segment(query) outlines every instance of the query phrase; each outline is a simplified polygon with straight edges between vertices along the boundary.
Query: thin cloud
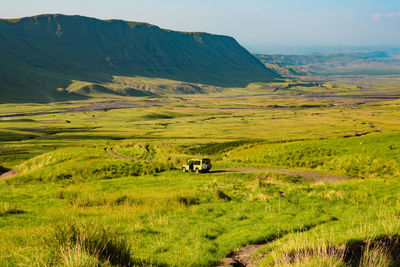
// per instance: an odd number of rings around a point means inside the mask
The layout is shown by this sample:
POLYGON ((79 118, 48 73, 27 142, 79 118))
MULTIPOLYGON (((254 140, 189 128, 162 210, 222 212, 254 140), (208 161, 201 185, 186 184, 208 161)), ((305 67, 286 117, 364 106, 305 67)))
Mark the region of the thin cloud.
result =
POLYGON ((391 19, 400 18, 400 12, 389 12, 391 13, 387 13, 383 16, 386 17, 387 19, 391 19))
POLYGON ((377 13, 371 16, 373 17, 370 17, 374 20, 386 19, 390 20, 391 19, 400 19, 400 12, 389 12, 387 13, 377 13))
POLYGON ((381 13, 377 13, 373 15, 372 14, 372 19, 375 20, 381 20, 379 19, 383 16, 382 15, 381 13))

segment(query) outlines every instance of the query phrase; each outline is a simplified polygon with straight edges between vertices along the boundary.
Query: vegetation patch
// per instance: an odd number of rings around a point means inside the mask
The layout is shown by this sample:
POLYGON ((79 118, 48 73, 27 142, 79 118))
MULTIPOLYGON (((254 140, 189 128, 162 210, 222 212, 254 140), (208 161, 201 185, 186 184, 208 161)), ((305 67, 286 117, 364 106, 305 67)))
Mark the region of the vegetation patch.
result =
POLYGON ((142 117, 147 120, 160 119, 171 119, 175 117, 169 114, 152 113, 151 114, 147 114, 142 117))
POLYGON ((291 168, 298 168, 317 169, 337 172, 345 175, 349 177, 357 177, 361 178, 400 175, 400 170, 397 160, 400 156, 400 150, 394 149, 400 136, 398 133, 392 134, 378 135, 355 138, 351 138, 323 141, 300 142, 283 144, 269 145, 260 145, 249 148, 244 147, 230 152, 232 162, 239 158, 241 163, 250 163, 259 166, 279 166, 291 168))
POLYGON ((31 119, 9 119, 5 120, 0 119, 0 123, 3 123, 1 122, 6 123, 21 122, 26 122, 30 123, 32 122, 36 122, 35 120, 31 119))
POLYGON ((150 174, 155 174, 167 170, 176 168, 171 162, 162 161, 158 161, 153 158, 153 152, 149 149, 145 153, 141 159, 125 160, 117 160, 110 157, 105 153, 103 149, 67 149, 47 153, 34 158, 18 166, 17 168, 19 175, 13 180, 16 182, 46 182, 51 181, 55 182, 88 180, 99 179, 109 179, 130 176, 136 176, 150 174))
POLYGON ((21 214, 25 213, 26 212, 22 210, 11 205, 9 204, 11 203, 0 203, 0 217, 2 217, 10 215, 21 214))
POLYGON ((231 197, 227 195, 224 191, 220 189, 216 189, 215 194, 217 199, 218 199, 226 201, 231 201, 232 199, 231 197))
POLYGON ((120 234, 107 228, 102 227, 94 224, 86 224, 71 222, 69 223, 61 223, 56 226, 44 241, 45 251, 43 251, 39 260, 41 264, 48 265, 83 266, 97 266, 101 265, 126 266, 131 266, 133 263, 131 256, 132 251, 129 242, 120 234))
POLYGON ((72 206, 77 208, 92 207, 115 207, 119 206, 124 205, 130 206, 140 204, 141 202, 140 200, 124 194, 121 194, 113 196, 103 196, 96 194, 84 194, 80 192, 73 191, 61 190, 55 194, 55 199, 65 199, 72 206))
POLYGON ((36 137, 36 135, 23 133, 14 131, 8 131, 0 130, 0 140, 1 142, 8 141, 19 141, 32 139, 36 137))
POLYGON ((196 205, 200 204, 200 198, 194 195, 187 195, 181 194, 177 196, 177 201, 182 204, 186 206, 196 205))
POLYGON ((215 155, 215 154, 228 151, 234 148, 250 144, 254 144, 259 143, 262 141, 250 140, 242 140, 240 141, 234 141, 218 143, 213 143, 203 144, 191 147, 186 148, 187 152, 192 154, 211 155, 215 155))
POLYGON ((150 113, 142 116, 143 119, 148 120, 153 120, 168 119, 172 119, 181 117, 192 116, 192 114, 188 114, 178 113, 169 112, 167 113, 150 113))
POLYGON ((333 266, 398 266, 400 263, 400 237, 396 235, 392 236, 385 236, 370 240, 365 241, 359 240, 353 240, 345 245, 336 247, 334 246, 323 246, 315 250, 303 250, 292 252, 279 259, 274 263, 278 266, 287 265, 306 266, 312 262, 318 262, 320 264, 325 261, 333 266))

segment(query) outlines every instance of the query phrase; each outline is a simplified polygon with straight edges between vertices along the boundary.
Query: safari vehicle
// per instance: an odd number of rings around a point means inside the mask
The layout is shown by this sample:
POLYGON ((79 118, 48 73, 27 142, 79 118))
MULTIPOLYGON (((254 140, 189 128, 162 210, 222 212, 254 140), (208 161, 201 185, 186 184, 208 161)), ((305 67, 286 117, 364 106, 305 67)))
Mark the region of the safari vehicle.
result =
POLYGON ((187 164, 182 166, 182 171, 185 172, 194 172, 198 173, 203 172, 201 173, 208 172, 211 168, 212 166, 210 162, 210 159, 202 158, 204 159, 189 159, 187 163, 187 164))

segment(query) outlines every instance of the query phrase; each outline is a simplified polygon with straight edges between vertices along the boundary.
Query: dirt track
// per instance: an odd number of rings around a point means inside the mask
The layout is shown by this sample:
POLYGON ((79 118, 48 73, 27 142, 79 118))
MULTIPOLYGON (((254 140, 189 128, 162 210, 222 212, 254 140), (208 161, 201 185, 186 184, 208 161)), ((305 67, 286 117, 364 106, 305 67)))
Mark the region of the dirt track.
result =
POLYGON ((276 240, 288 234, 295 232, 305 232, 310 230, 318 226, 337 220, 337 219, 333 217, 328 220, 324 221, 314 224, 308 226, 291 232, 291 231, 284 233, 280 236, 274 237, 264 241, 258 244, 251 244, 243 247, 231 252, 223 259, 222 258, 221 264, 217 267, 238 267, 245 266, 250 267, 254 266, 268 254, 260 254, 255 257, 252 257, 255 252, 267 244, 276 240))
POLYGON ((0 175, 0 180, 3 179, 9 178, 16 175, 17 173, 17 171, 15 170, 11 170, 9 171, 4 173, 0 175))
POLYGON ((118 152, 112 148, 111 147, 111 152, 115 154, 113 155, 116 155, 123 158, 123 159, 127 160, 131 160, 131 158, 125 155, 118 152))
POLYGON ((266 245, 264 244, 260 244, 262 245, 249 245, 239 249, 229 254, 222 262, 219 266, 220 267, 230 267, 249 266, 253 266, 253 265, 256 261, 251 258, 251 255, 257 250, 266 245))
POLYGON ((233 169, 228 169, 214 170, 210 173, 276 173, 285 174, 296 177, 299 176, 303 178, 313 180, 316 182, 336 182, 341 181, 347 179, 346 177, 342 176, 333 175, 327 172, 315 172, 303 171, 287 169, 266 169, 246 168, 237 168, 233 169))
POLYGON ((121 160, 131 160, 131 158, 118 152, 112 148, 108 149, 109 148, 104 148, 104 151, 109 155, 114 158, 121 160))

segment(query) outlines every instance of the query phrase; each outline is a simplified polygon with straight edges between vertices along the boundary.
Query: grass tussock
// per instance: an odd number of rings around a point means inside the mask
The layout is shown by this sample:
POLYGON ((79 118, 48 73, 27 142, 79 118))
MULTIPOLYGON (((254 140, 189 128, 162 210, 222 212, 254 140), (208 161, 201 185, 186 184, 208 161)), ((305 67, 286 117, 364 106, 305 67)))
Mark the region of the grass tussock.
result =
POLYGON ((106 265, 121 266, 132 266, 131 251, 131 247, 127 240, 122 236, 117 233, 106 228, 91 224, 83 224, 75 223, 59 223, 46 238, 44 244, 45 248, 38 260, 39 266, 52 266, 56 265, 67 266, 102 266, 106 265))
POLYGON ((25 213, 25 211, 18 208, 14 206, 13 206, 6 202, 7 203, 0 203, 0 217, 6 216, 10 215, 21 214, 25 213))
POLYGON ((62 191, 58 191, 55 196, 56 199, 66 199, 68 203, 72 206, 76 208, 93 207, 115 207, 124 205, 129 206, 137 205, 141 204, 141 201, 135 198, 123 194, 114 196, 100 196, 97 194, 85 194, 74 192, 62 191))
POLYGON ((176 196, 177 203, 178 202, 183 205, 186 206, 199 205, 201 201, 199 197, 194 194, 185 194, 181 193, 176 196))
POLYGON ((302 249, 288 253, 281 257, 275 260, 274 266, 343 266, 366 267, 373 267, 377 266, 381 267, 398 266, 400 263, 400 236, 386 236, 375 239, 370 239, 366 241, 350 241, 347 245, 337 246, 329 245, 325 243, 320 244, 318 248, 310 249, 302 249))
POLYGON ((86 267, 84 266, 92 267, 96 267, 101 265, 101 263, 98 258, 98 255, 92 255, 88 254, 85 248, 80 247, 80 245, 76 245, 75 247, 70 248, 66 248, 66 249, 61 251, 61 258, 64 266, 73 267, 86 267))
POLYGON ((224 191, 220 189, 216 189, 215 191, 215 195, 217 199, 226 201, 230 201, 233 199, 228 195, 224 192, 224 191))

